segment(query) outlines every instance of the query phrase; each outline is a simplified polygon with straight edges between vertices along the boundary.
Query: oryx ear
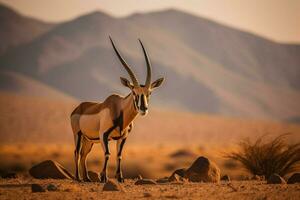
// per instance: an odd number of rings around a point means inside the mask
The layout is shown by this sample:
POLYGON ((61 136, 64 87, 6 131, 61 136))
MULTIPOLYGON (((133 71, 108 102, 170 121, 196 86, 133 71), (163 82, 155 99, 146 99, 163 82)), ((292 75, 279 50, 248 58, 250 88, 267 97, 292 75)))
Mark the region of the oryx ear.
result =
POLYGON ((164 78, 160 78, 158 79, 152 83, 151 84, 151 89, 152 89, 156 88, 160 86, 164 80, 164 78))
POLYGON ((132 89, 134 87, 132 83, 130 83, 130 81, 123 77, 120 77, 121 82, 124 86, 129 88, 132 89))

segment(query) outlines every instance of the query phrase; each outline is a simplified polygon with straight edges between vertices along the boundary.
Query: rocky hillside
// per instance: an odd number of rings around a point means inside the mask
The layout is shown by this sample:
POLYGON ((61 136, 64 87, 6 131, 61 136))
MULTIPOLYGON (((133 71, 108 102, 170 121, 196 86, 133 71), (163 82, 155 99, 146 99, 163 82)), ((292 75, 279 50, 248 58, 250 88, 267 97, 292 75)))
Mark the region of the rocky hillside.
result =
POLYGON ((164 86, 154 94, 151 103, 157 106, 179 110, 237 116, 274 119, 278 120, 295 119, 300 116, 300 53, 300 46, 296 44, 292 45, 282 44, 245 32, 219 24, 209 20, 176 10, 167 10, 144 14, 137 14, 124 18, 115 18, 101 12, 94 12, 60 24, 24 45, 14 48, 0 58, 0 70, 7 70, 19 73, 48 85, 81 100, 95 100, 100 101, 113 92, 119 92, 126 95, 127 90, 120 85, 119 77, 127 75, 117 59, 107 37, 111 35, 124 56, 138 74, 139 79, 142 83, 145 78, 145 62, 137 38, 141 38, 147 48, 153 64, 154 78, 162 76, 167 77, 164 86))

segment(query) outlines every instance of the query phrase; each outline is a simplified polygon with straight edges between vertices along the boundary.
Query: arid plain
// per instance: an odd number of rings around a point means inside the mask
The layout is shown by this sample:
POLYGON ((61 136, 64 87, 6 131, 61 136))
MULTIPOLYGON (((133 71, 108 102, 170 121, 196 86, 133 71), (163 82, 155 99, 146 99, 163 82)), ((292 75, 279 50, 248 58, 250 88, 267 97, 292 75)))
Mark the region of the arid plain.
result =
MULTIPOLYGON (((45 160, 55 160, 64 166, 73 174, 74 168, 73 153, 74 149, 73 138, 69 123, 69 114, 78 101, 70 99, 58 100, 49 100, 48 98, 20 96, 6 93, 1 93, 1 109, 3 114, 1 120, 1 126, 0 166, 2 171, 17 171, 17 179, 0 179, 0 199, 38 199, 42 198, 49 199, 114 199, 119 198, 130 199, 149 198, 155 199, 159 198, 166 199, 260 199, 297 199, 300 194, 299 184, 287 185, 267 185, 265 180, 247 180, 252 177, 244 170, 239 163, 224 158, 225 153, 236 150, 238 142, 243 138, 248 137, 252 139, 264 134, 274 135, 291 132, 290 141, 299 141, 300 126, 296 124, 264 121, 258 120, 232 118, 201 114, 195 114, 155 109, 151 110, 149 116, 142 118, 138 118, 133 130, 124 149, 124 175, 127 179, 124 184, 125 192, 102 192, 103 183, 80 183, 69 180, 38 180, 29 176, 27 170, 33 165, 45 160), (175 169, 189 167, 198 156, 205 156, 217 163, 221 170, 221 175, 228 174, 231 178, 232 182, 208 183, 190 183, 184 182, 153 185, 134 185, 134 180, 140 175, 145 178, 157 179, 171 175, 175 169), (38 183, 42 185, 53 184, 58 187, 58 191, 32 194, 30 186, 33 183, 38 183), (18 110, 18 115, 12 111, 18 110), (9 102, 6 106, 3 102, 9 102)), ((100 173, 103 163, 103 153, 100 145, 94 145, 92 152, 88 159, 88 169, 100 173)), ((115 145, 111 141, 112 157, 109 164, 109 176, 113 179, 115 168, 115 145)))

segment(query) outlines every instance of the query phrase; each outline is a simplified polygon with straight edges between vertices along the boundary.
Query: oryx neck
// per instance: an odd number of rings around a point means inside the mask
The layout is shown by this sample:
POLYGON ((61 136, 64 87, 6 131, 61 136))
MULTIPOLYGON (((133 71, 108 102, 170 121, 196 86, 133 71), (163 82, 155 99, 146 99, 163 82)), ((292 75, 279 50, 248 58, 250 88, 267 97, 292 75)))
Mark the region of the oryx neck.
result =
POLYGON ((134 102, 134 98, 132 93, 131 93, 125 97, 124 100, 124 105, 123 109, 124 117, 124 121, 126 125, 130 125, 128 124, 131 123, 138 114, 138 110, 135 107, 134 102))

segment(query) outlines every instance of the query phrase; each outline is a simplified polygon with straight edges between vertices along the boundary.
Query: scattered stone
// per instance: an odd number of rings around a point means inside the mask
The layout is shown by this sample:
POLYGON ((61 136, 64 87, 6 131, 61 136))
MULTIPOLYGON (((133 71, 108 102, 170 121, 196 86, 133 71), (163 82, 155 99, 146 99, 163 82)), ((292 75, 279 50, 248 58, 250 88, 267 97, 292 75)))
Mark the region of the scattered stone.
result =
POLYGON ((225 175, 221 177, 221 180, 224 181, 230 181, 231 180, 229 176, 230 175, 225 175))
POLYGON ((58 191, 58 187, 53 184, 48 184, 47 189, 49 191, 58 191))
POLYGON ((265 179, 264 176, 254 175, 251 179, 251 180, 262 181, 265 179))
POLYGON ((184 177, 185 178, 192 182, 214 182, 218 183, 220 180, 220 170, 218 166, 207 158, 202 156, 198 158, 197 158, 191 166, 186 171, 184 177))
POLYGON ((289 184, 300 183, 300 173, 295 173, 289 178, 287 183, 289 184))
POLYGON ((99 177, 97 173, 92 171, 88 171, 88 176, 92 182, 100 182, 100 181, 99 177))
POLYGON ((149 184, 153 185, 157 184, 154 180, 150 179, 140 179, 136 181, 135 184, 136 185, 144 185, 149 184))
POLYGON ((233 183, 228 183, 227 186, 231 188, 233 191, 237 192, 238 191, 238 187, 237 189, 236 187, 231 184, 233 183))
POLYGON ((169 182, 179 182, 181 177, 177 174, 173 174, 169 177, 168 181, 169 179, 169 182))
POLYGON ((152 197, 152 194, 151 194, 147 192, 145 192, 144 195, 144 197, 148 198, 146 197, 152 197))
POLYGON ((180 168, 182 169, 178 169, 173 172, 171 176, 174 174, 176 174, 180 176, 180 177, 184 177, 186 170, 185 168, 180 168))
POLYGON ((277 174, 273 174, 268 178, 267 183, 268 184, 286 184, 286 182, 282 177, 277 174))
POLYGON ((123 187, 115 180, 110 179, 104 184, 103 189, 103 191, 124 191, 123 187))
POLYGON ((168 183, 169 182, 169 178, 167 177, 163 178, 161 178, 155 181, 158 183, 168 183))
POLYGON ((37 184, 32 184, 31 187, 31 189, 33 193, 38 192, 45 192, 45 190, 41 185, 37 184))
POLYGON ((251 177, 247 175, 239 175, 238 178, 238 180, 244 181, 248 181, 251 180, 251 177))
POLYGON ((13 179, 17 178, 17 174, 14 172, 5 172, 1 174, 1 177, 5 179, 13 179))
POLYGON ((62 166, 58 163, 54 161, 50 160, 46 160, 34 166, 29 170, 29 174, 35 178, 40 179, 45 179, 49 178, 58 179, 74 179, 73 175, 70 173, 62 166))

